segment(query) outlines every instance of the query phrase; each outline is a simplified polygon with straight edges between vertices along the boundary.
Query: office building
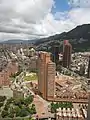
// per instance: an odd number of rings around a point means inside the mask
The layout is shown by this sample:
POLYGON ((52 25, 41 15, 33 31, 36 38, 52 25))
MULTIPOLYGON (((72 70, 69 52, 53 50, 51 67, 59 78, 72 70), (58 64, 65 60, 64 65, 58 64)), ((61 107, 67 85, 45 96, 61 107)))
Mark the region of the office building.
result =
POLYGON ((63 58, 63 67, 70 68, 71 60, 72 47, 70 43, 67 41, 63 43, 65 44, 64 45, 63 58))
POLYGON ((52 49, 52 61, 56 63, 59 61, 59 46, 53 46, 52 49))
POLYGON ((55 63, 51 62, 50 61, 47 65, 47 98, 51 98, 55 96, 54 95, 55 91, 54 92, 55 88, 55 77, 56 73, 55 70, 56 72, 55 67, 56 69, 55 63))
POLYGON ((85 64, 84 63, 80 65, 80 69, 79 72, 80 70, 80 75, 84 75, 85 73, 85 64))
POLYGON ((55 63, 52 62, 50 57, 50 53, 44 52, 40 52, 38 60, 38 90, 40 94, 44 99, 48 99, 48 97, 54 97, 54 90, 55 76, 55 63))

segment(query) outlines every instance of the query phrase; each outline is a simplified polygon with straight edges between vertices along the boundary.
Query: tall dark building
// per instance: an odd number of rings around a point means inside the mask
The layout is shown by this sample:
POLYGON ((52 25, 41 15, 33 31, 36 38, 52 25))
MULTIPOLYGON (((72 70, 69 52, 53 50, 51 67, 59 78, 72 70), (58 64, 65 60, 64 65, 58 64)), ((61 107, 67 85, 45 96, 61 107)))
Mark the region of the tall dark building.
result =
POLYGON ((80 65, 80 75, 84 75, 85 73, 85 64, 84 63, 80 65))
POLYGON ((59 46, 53 46, 52 49, 52 61, 56 63, 59 61, 59 46))
POLYGON ((71 45, 67 40, 66 44, 65 42, 63 47, 64 47, 63 51, 64 49, 63 54, 63 67, 70 68, 71 63, 71 59, 72 47, 71 45))
POLYGON ((90 78, 90 57, 89 55, 89 59, 88 68, 88 73, 87 77, 90 78))

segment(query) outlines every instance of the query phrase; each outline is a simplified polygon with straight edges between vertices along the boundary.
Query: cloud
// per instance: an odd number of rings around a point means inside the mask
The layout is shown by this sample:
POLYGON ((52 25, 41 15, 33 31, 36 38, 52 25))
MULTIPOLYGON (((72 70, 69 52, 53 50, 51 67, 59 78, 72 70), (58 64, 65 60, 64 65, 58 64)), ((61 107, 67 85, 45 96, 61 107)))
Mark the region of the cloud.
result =
POLYGON ((69 0, 68 4, 69 3, 72 7, 80 7, 81 9, 81 7, 85 8, 89 7, 87 8, 90 8, 90 0, 69 0))
POLYGON ((0 34, 1 32, 0 37, 2 39, 4 39, 4 35, 5 35, 5 39, 7 38, 8 40, 8 36, 12 36, 12 38, 17 38, 17 36, 21 36, 18 34, 23 34, 23 36, 28 36, 26 37, 33 36, 43 36, 43 34, 39 33, 36 28, 37 24, 39 24, 42 19, 44 19, 45 16, 50 12, 51 12, 51 9, 54 4, 54 1, 52 0, 23 0, 8 0, 8 3, 7 0, 0 0, 0 34))
POLYGON ((82 0, 85 2, 80 1, 80 3, 79 4, 78 0, 69 0, 69 5, 73 7, 69 11, 61 12, 57 12, 54 14, 51 13, 52 7, 55 7, 55 0, 8 0, 8 3, 7 0, 0 0, 0 40, 13 39, 33 39, 37 38, 44 37, 58 33, 65 32, 63 31, 68 31, 75 27, 75 26, 83 24, 90 23, 90 6, 89 8, 90 3, 89 0, 87 0, 88 2, 87 4, 86 0, 82 0), (81 7, 76 7, 79 6, 81 7), (86 13, 88 14, 83 14, 86 13))

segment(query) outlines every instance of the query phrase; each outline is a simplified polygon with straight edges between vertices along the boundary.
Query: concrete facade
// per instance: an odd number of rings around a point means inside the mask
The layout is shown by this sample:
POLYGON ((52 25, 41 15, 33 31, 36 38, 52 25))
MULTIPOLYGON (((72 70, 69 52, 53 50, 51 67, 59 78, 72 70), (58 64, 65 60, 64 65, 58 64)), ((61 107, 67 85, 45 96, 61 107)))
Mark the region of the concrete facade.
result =
POLYGON ((55 76, 56 74, 55 75, 56 71, 55 73, 56 69, 55 71, 56 66, 55 63, 51 62, 49 62, 47 66, 47 98, 52 98, 54 96, 55 90, 55 76), (49 89, 48 90, 48 88, 49 88, 49 89))

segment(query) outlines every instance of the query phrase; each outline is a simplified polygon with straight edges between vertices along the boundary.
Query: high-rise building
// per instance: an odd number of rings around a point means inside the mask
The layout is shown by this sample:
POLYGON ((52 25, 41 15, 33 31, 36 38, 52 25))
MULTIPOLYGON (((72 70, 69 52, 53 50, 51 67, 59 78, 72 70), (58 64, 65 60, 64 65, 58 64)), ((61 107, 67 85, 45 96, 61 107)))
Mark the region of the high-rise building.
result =
POLYGON ((54 89, 55 75, 55 63, 53 63, 50 59, 50 53, 45 52, 41 52, 38 59, 38 90, 41 95, 44 99, 48 99, 48 97, 54 97, 54 89))
POLYGON ((68 41, 64 43, 64 47, 63 56, 63 67, 70 68, 71 63, 71 59, 72 47, 71 45, 68 41))
POLYGON ((59 46, 53 46, 52 49, 52 58, 53 62, 57 63, 59 60, 59 46))
POLYGON ((55 91, 54 92, 55 88, 55 79, 56 71, 55 73, 56 69, 55 71, 56 66, 55 63, 51 62, 50 61, 47 65, 47 98, 51 98, 55 96, 54 95, 55 91))
POLYGON ((87 77, 90 78, 90 55, 89 57, 88 68, 88 73, 87 77))
POLYGON ((64 40, 63 45, 63 53, 64 51, 64 46, 70 42, 68 40, 64 40))
POLYGON ((85 73, 85 64, 84 63, 80 65, 80 70, 79 71, 80 75, 84 75, 85 73))

